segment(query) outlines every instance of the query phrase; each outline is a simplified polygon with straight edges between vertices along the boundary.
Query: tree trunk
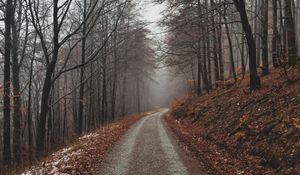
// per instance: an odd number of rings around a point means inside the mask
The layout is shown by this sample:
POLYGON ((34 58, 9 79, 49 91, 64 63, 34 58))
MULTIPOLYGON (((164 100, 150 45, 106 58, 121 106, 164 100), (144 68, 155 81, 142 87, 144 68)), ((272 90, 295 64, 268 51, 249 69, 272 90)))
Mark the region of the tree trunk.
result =
MULTIPOLYGON (((20 86, 19 75, 20 69, 18 57, 19 40, 18 37, 17 21, 14 16, 11 23, 12 27, 11 26, 12 32, 12 75, 13 95, 13 105, 14 103, 13 110, 13 124, 14 128, 13 133, 13 153, 14 157, 13 161, 15 165, 17 165, 21 163, 21 97, 20 86)), ((17 5, 15 0, 13 7, 13 14, 15 14, 15 12, 17 5)))
POLYGON ((233 54, 233 47, 231 38, 229 29, 226 17, 226 12, 224 9, 224 13, 223 18, 225 24, 226 34, 228 40, 230 55, 230 60, 232 75, 235 81, 237 80, 237 74, 236 76, 235 66, 233 54))
POLYGON ((285 0, 285 6, 284 10, 285 14, 285 24, 287 36, 288 56, 288 62, 289 66, 295 66, 296 64, 297 55, 296 42, 296 36, 295 25, 293 17, 291 4, 291 0, 285 0))
POLYGON ((54 72, 56 63, 57 61, 59 49, 59 40, 58 42, 59 36, 58 15, 58 11, 59 9, 57 0, 54 1, 53 10, 53 46, 52 59, 48 66, 47 65, 46 73, 43 85, 41 103, 41 107, 40 118, 38 127, 37 140, 37 148, 38 152, 43 153, 45 144, 46 120, 49 108, 49 97, 51 89, 52 81, 52 76, 54 72))
MULTIPOLYGON (((206 43, 206 48, 207 52, 206 50, 207 56, 207 67, 208 83, 209 89, 212 89, 212 77, 211 60, 211 53, 210 38, 211 32, 209 27, 206 27, 205 33, 206 33, 205 37, 206 43)), ((206 22, 208 23, 210 22, 209 19, 209 14, 208 9, 205 8, 204 10, 206 22)), ((209 7, 208 0, 205 0, 205 6, 208 7, 209 7)))
POLYGON ((269 7, 269 0, 263 0, 263 15, 262 32, 262 75, 266 75, 269 74, 269 70, 268 53, 268 17, 269 7))
MULTIPOLYGON (((83 99, 84 93, 84 87, 85 83, 83 82, 84 80, 84 67, 82 67, 80 71, 80 83, 81 83, 79 91, 79 99, 78 116, 78 134, 82 134, 83 130, 83 111, 84 97, 83 99)), ((86 31, 86 10, 87 6, 86 4, 86 0, 84 0, 83 14, 83 21, 82 32, 83 40, 82 38, 81 53, 81 63, 83 64, 85 61, 85 53, 86 37, 85 39, 86 31)))
POLYGON ((280 37, 277 26, 277 0, 272 0, 273 4, 273 26, 272 24, 273 29, 272 46, 272 57, 273 67, 277 68, 279 65, 278 61, 279 55, 279 51, 280 47, 278 47, 280 41, 280 37))
POLYGON ((257 76, 256 59, 256 53, 255 40, 254 40, 250 24, 249 23, 245 7, 245 3, 244 0, 234 0, 234 3, 240 15, 241 21, 246 37, 248 46, 249 57, 249 61, 250 81, 250 90, 254 90, 255 89, 260 88, 261 84, 260 83, 260 79, 258 75, 257 76))
MULTIPOLYGON (((224 65, 223 60, 222 45, 222 26, 220 25, 218 27, 218 59, 220 71, 219 70, 220 74, 220 80, 224 80, 224 65)), ((222 22, 222 18, 220 15, 219 19, 219 23, 221 24, 222 22)))
POLYGON ((117 78, 118 80, 117 71, 117 61, 118 57, 117 44, 117 33, 115 33, 114 38, 114 45, 113 43, 114 50, 113 63, 114 61, 113 73, 112 88, 111 105, 111 114, 112 116, 111 117, 113 122, 115 119, 115 111, 116 101, 117 85, 117 78))
MULTIPOLYGON (((96 124, 101 125, 102 120, 101 111, 102 113, 101 104, 101 82, 102 82, 100 78, 98 79, 97 80, 97 88, 98 86, 97 91, 97 106, 98 110, 96 111, 98 111, 97 115, 98 117, 97 116, 98 123, 96 124)), ((99 68, 100 70, 100 65, 99 68)))
MULTIPOLYGON (((215 17, 213 16, 211 17, 212 23, 212 28, 213 44, 213 56, 214 68, 214 72, 215 80, 220 80, 218 60, 218 54, 217 49, 218 51, 217 46, 218 48, 217 43, 218 45, 217 36, 216 28, 215 17)), ((214 0, 210 0, 211 5, 213 9, 215 8, 215 4, 214 0)), ((214 10, 213 12, 215 12, 214 10)))
POLYGON ((206 38, 207 44, 207 48, 206 46, 207 52, 206 51, 207 55, 207 64, 208 68, 207 66, 208 72, 208 81, 209 89, 212 89, 212 74, 211 63, 211 59, 210 44, 210 40, 208 28, 206 30, 207 34, 208 33, 206 38))
POLYGON ((3 165, 8 166, 12 165, 11 164, 11 143, 10 145, 11 140, 11 136, 10 129, 11 129, 10 124, 10 72, 11 42, 11 24, 13 17, 13 11, 12 0, 8 0, 6 1, 5 12, 5 45, 4 66, 4 97, 3 114, 4 118, 3 137, 3 141, 4 145, 3 150, 3 165))
POLYGON ((126 99, 127 95, 126 96, 127 88, 127 68, 126 59, 125 62, 125 67, 123 75, 122 86, 123 86, 122 89, 122 104, 121 111, 121 115, 124 116, 126 115, 126 105, 127 97, 126 99))
POLYGON ((32 130, 32 118, 31 103, 32 97, 31 99, 32 93, 32 88, 33 70, 33 63, 35 58, 36 46, 37 35, 36 34, 34 40, 33 53, 30 64, 30 69, 28 93, 28 97, 27 116, 28 134, 28 138, 29 156, 29 160, 32 161, 34 156, 33 155, 33 147, 32 130))
POLYGON ((281 57, 283 57, 283 59, 286 59, 287 55, 286 37, 286 29, 284 25, 284 20, 283 13, 282 2, 279 0, 278 2, 280 14, 280 24, 281 28, 282 32, 281 30, 282 35, 282 39, 281 43, 282 47, 280 52, 281 57))
MULTIPOLYGON (((202 92, 201 81, 202 71, 202 67, 201 50, 201 39, 200 37, 202 28, 201 26, 201 22, 199 19, 198 24, 198 31, 199 33, 197 53, 197 88, 196 90, 197 96, 200 96, 202 92)), ((198 12, 199 18, 200 20, 201 9, 200 5, 200 0, 197 1, 198 8, 198 12)))
MULTIPOLYGON (((198 47, 199 56, 202 52, 202 56, 203 56, 201 60, 202 61, 201 66, 202 64, 201 70, 200 68, 201 72, 202 78, 205 84, 205 88, 207 93, 209 93, 209 82, 208 78, 207 63, 207 50, 206 43, 207 45, 205 34, 204 34, 206 30, 205 27, 205 25, 203 25, 201 20, 200 19, 198 24, 199 36, 200 34, 198 41, 199 39, 199 44, 198 42, 199 48, 198 47), (203 36, 202 43, 202 50, 200 46, 201 40, 200 36, 203 36)), ((198 11, 198 18, 201 19, 202 12, 200 0, 197 1, 198 11)), ((202 57, 197 56, 200 58, 202 57)))
POLYGON ((242 37, 242 42, 241 55, 241 59, 242 73, 243 77, 246 73, 246 69, 245 58, 244 59, 245 55, 245 46, 244 42, 245 44, 245 39, 243 35, 242 35, 241 39, 242 37))
MULTIPOLYGON (((107 55, 108 51, 106 44, 104 47, 104 57, 102 61, 103 74, 102 85, 102 108, 102 120, 103 118, 102 124, 106 123, 107 121, 107 57, 108 59, 107 55)), ((107 16, 104 16, 105 25, 104 32, 104 37, 107 37, 108 35, 108 21, 107 16)))
POLYGON ((256 20, 257 26, 257 30, 255 31, 255 35, 257 35, 256 40, 256 65, 259 69, 260 65, 261 57, 261 50, 262 50, 261 46, 262 38, 260 34, 261 34, 262 26, 263 25, 260 19, 261 16, 263 16, 262 11, 264 10, 261 10, 262 4, 261 0, 256 0, 256 12, 255 14, 257 15, 256 20))
POLYGON ((141 113, 141 108, 140 93, 140 80, 138 76, 136 81, 137 85, 136 83, 137 93, 137 109, 138 113, 141 113))

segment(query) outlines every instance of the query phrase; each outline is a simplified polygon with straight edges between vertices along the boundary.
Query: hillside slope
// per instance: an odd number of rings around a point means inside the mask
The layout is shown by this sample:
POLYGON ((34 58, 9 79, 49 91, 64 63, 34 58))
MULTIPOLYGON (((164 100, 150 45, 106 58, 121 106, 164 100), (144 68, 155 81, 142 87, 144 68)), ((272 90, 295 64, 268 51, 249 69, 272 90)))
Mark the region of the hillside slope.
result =
POLYGON ((212 174, 300 174, 300 82, 299 80, 300 70, 296 69, 294 73, 296 82, 290 84, 285 81, 280 70, 273 70, 270 75, 262 77, 262 88, 251 93, 246 91, 249 80, 246 78, 240 85, 226 89, 217 89, 208 94, 197 97, 188 96, 178 100, 172 105, 172 110, 165 116, 171 128, 191 153, 207 166, 211 169, 212 174))

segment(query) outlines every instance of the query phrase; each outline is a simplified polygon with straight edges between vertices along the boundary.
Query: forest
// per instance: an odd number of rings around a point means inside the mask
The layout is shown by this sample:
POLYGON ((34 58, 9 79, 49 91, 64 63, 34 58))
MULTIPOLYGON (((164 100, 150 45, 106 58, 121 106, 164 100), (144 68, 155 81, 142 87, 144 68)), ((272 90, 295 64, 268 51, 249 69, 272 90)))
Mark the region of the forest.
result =
MULTIPOLYGON (((274 80, 266 82, 265 78, 277 72, 286 85, 299 84, 299 68, 300 0, 153 0, 147 3, 163 6, 162 19, 156 22, 161 29, 160 34, 149 30, 149 21, 142 20, 143 10, 139 9, 139 1, 133 0, 8 0, 0 2, 0 29, 1 33, 0 60, 1 77, 0 90, 1 97, 0 116, 0 148, 1 172, 25 166, 43 158, 52 152, 72 142, 83 135, 133 114, 139 114, 155 109, 158 105, 151 101, 153 94, 153 84, 157 84, 157 71, 162 68, 167 69, 174 79, 180 77, 181 85, 176 84, 164 89, 166 94, 156 94, 165 98, 169 91, 178 89, 178 96, 182 94, 182 84, 187 89, 185 93, 192 97, 201 97, 207 94, 214 94, 215 90, 243 87, 243 94, 252 94, 267 86, 278 87, 274 80), (153 35, 159 37, 157 41, 153 35)), ((208 107, 203 111, 209 111, 208 107)), ((295 119, 299 123, 299 117, 295 119)))
MULTIPOLYGON (((296 66, 298 59, 298 37, 299 26, 298 22, 299 16, 299 1, 287 0, 286 1, 276 0, 269 1, 265 0, 241 1, 200 0, 196 1, 168 1, 168 8, 165 17, 162 22, 167 28, 168 33, 166 41, 166 47, 163 51, 166 65, 177 68, 177 72, 185 74, 188 80, 191 80, 190 85, 197 95, 200 95, 203 89, 208 93, 214 86, 233 85, 241 76, 243 77, 248 71, 250 74, 250 90, 255 90, 261 86, 259 76, 268 75, 271 67, 276 68, 288 69, 296 66)), ((289 82, 294 80, 286 72, 285 76, 289 82)))
POLYGON ((9 0, 1 4, 3 22, 2 35, 3 47, 1 51, 3 73, 2 77, 4 82, 1 88, 3 98, 1 110, 1 161, 8 166, 20 164, 53 149, 78 135, 91 130, 103 124, 131 113, 147 110, 147 102, 140 99, 147 97, 147 84, 151 79, 151 73, 154 69, 153 52, 150 47, 151 40, 146 37, 148 32, 143 23, 138 21, 135 16, 134 4, 128 1, 101 1, 97 0, 89 1, 75 1, 71 0, 61 1, 49 1, 31 0, 27 1, 9 0))

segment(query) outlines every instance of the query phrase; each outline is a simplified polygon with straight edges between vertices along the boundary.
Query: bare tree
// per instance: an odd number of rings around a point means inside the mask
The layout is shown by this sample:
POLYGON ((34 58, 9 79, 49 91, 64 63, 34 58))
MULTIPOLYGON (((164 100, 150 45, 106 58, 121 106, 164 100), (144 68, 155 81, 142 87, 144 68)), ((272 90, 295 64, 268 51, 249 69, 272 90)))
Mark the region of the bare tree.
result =
POLYGON ((244 30, 246 36, 248 47, 249 57, 249 61, 250 81, 250 88, 251 90, 255 89, 260 88, 261 84, 260 83, 260 79, 258 75, 257 76, 256 61, 256 49, 255 42, 253 36, 251 27, 249 23, 245 7, 245 1, 243 0, 234 0, 234 3, 240 15, 241 21, 243 28, 243 32, 244 30))
POLYGON ((288 62, 289 66, 295 66, 296 62, 297 54, 296 43, 296 39, 295 24, 292 12, 292 0, 285 0, 284 3, 285 21, 286 32, 287 38, 288 56, 288 62))
POLYGON ((11 117, 10 113, 11 113, 10 107, 11 108, 10 104, 11 92, 10 86, 11 88, 10 71, 11 47, 11 25, 13 18, 13 5, 12 0, 7 0, 5 7, 5 43, 4 64, 4 107, 3 111, 4 121, 4 125, 3 132, 4 136, 3 143, 4 141, 3 156, 3 164, 9 166, 11 165, 11 136, 10 129, 11 131, 10 124, 11 117))
POLYGON ((265 75, 269 74, 269 70, 268 47, 268 23, 269 5, 269 1, 267 0, 263 0, 263 14, 262 31, 262 66, 262 74, 265 75))

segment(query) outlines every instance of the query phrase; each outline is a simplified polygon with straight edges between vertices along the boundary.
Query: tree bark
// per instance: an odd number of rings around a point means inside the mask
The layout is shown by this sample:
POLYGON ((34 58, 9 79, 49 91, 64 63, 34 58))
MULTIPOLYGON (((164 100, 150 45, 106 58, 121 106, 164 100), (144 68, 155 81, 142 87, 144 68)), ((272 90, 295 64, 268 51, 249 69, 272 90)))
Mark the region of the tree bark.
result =
POLYGON ((112 115, 111 117, 113 122, 115 119, 115 111, 116 103, 117 87, 117 81, 118 77, 117 72, 117 62, 118 58, 117 43, 117 34, 118 36, 117 31, 114 36, 113 45, 114 49, 113 62, 114 63, 113 70, 112 91, 111 102, 111 114, 112 115))
POLYGON ((284 25, 284 21, 283 10, 282 3, 280 0, 278 1, 280 16, 280 23, 282 36, 281 47, 282 45, 281 49, 280 54, 282 58, 282 59, 286 59, 288 53, 287 52, 287 45, 285 44, 287 44, 286 40, 287 42, 286 35, 286 29, 284 25))
MULTIPOLYGON (((217 36, 216 28, 215 17, 213 16, 211 17, 212 23, 212 28, 213 44, 213 56, 214 68, 214 72, 215 80, 220 80, 218 60, 218 54, 217 49, 218 51, 217 46, 218 48, 217 43, 218 45, 217 36)), ((214 0, 210 0, 211 5, 213 9, 215 8, 215 4, 214 0)), ((215 10, 212 11, 215 12, 215 10)))
POLYGON ((231 38, 229 29, 226 17, 227 13, 226 15, 226 10, 224 10, 224 12, 223 19, 225 24, 226 34, 228 40, 230 55, 230 60, 232 75, 235 81, 237 80, 237 74, 236 76, 235 66, 233 52, 233 47, 231 38))
MULTIPOLYGON (((82 67, 80 71, 80 83, 81 83, 79 91, 79 99, 78 116, 78 134, 82 134, 83 130, 83 113, 84 95, 84 89, 85 83, 83 83, 84 79, 84 67, 82 67)), ((86 37, 85 39, 86 31, 86 9, 87 7, 86 2, 87 4, 86 0, 84 0, 83 11, 83 18, 82 35, 83 37, 81 45, 81 62, 82 64, 85 63, 85 53, 86 37)))
POLYGON ((248 48, 249 56, 249 61, 250 81, 250 90, 254 90, 255 89, 260 88, 261 84, 260 83, 260 79, 258 75, 257 76, 256 59, 256 51, 255 42, 249 21, 247 15, 245 7, 245 1, 243 0, 234 0, 234 3, 240 15, 242 25, 246 36, 248 48))
POLYGON ((262 75, 266 75, 269 74, 269 69, 268 52, 268 19, 269 5, 268 0, 263 0, 263 15, 262 32, 262 75))
POLYGON ((260 7, 262 7, 262 3, 261 1, 263 0, 256 0, 256 15, 259 17, 256 17, 257 28, 256 28, 257 30, 255 31, 255 35, 257 35, 256 40, 256 65, 259 69, 260 65, 261 57, 261 50, 262 50, 261 46, 262 38, 260 34, 261 34, 262 26, 263 25, 260 19, 260 18, 263 14, 261 13, 262 11, 260 7))
POLYGON ((277 68, 279 65, 278 61, 279 55, 279 51, 280 47, 278 46, 280 43, 280 36, 278 31, 277 22, 278 15, 277 14, 277 0, 272 0, 273 6, 273 22, 272 26, 273 30, 272 45, 272 57, 273 67, 277 68))
MULTIPOLYGON (((21 96, 20 87, 19 74, 20 70, 18 53, 19 43, 17 27, 17 22, 20 22, 20 20, 16 20, 14 15, 14 16, 11 23, 12 27, 12 75, 13 95, 13 105, 14 103, 13 110, 13 124, 14 128, 13 133, 13 153, 14 157, 13 161, 15 165, 17 165, 21 163, 21 96)), ((17 5, 17 1, 14 1, 13 10, 13 14, 16 14, 15 13, 17 5)), ((20 10, 19 13, 21 13, 20 10)))
POLYGON ((284 10, 285 14, 285 24, 287 36, 288 56, 288 62, 289 66, 295 66, 296 64, 297 55, 296 42, 296 36, 295 25, 292 12, 291 1, 293 0, 285 0, 285 6, 284 10))
POLYGON ((29 83, 28 92, 28 101, 27 112, 27 116, 28 134, 28 138, 29 156, 29 160, 32 161, 34 156, 33 155, 33 147, 32 130, 32 118, 31 103, 32 97, 31 99, 32 93, 32 88, 33 70, 33 63, 35 58, 36 46, 37 35, 35 35, 34 41, 33 52, 32 57, 30 63, 29 83))
POLYGON ((201 75, 202 70, 202 66, 200 54, 197 58, 197 86, 196 90, 197 96, 200 96, 202 92, 201 79, 202 73, 201 75))
POLYGON ((46 126, 46 120, 49 109, 49 97, 51 89, 52 81, 52 76, 54 72, 56 63, 57 61, 59 49, 59 36, 58 15, 58 11, 59 9, 58 4, 58 0, 54 0, 53 11, 53 46, 52 59, 48 66, 47 67, 42 92, 41 107, 40 118, 38 127, 37 140, 37 148, 38 152, 43 153, 44 151, 45 142, 46 126))
POLYGON ((208 77, 207 64, 207 50, 206 43, 207 45, 205 34, 206 28, 205 30, 205 25, 202 24, 204 23, 200 20, 201 18, 202 13, 201 4, 200 0, 197 1, 198 11, 198 15, 199 21, 198 26, 199 34, 199 44, 198 42, 199 48, 198 47, 199 56, 198 56, 201 60, 199 61, 202 61, 201 65, 202 65, 201 69, 200 69, 203 81, 204 81, 206 92, 209 93, 209 87, 210 89, 208 77), (202 48, 200 47, 201 45, 201 38, 200 36, 203 36, 202 41, 202 48), (202 52, 202 57, 200 57, 200 55, 202 52))
POLYGON ((10 145, 11 139, 11 135, 10 128, 11 130, 10 123, 10 90, 10 67, 11 47, 11 24, 13 16, 13 11, 12 0, 8 0, 6 1, 5 12, 5 45, 4 66, 4 97, 3 114, 4 118, 3 137, 3 141, 4 145, 3 150, 3 165, 8 166, 12 165, 11 164, 11 143, 10 145))
MULTIPOLYGON (((220 71, 219 70, 220 76, 220 80, 224 80, 224 65, 223 60, 222 45, 222 26, 220 25, 218 27, 218 39, 219 37, 218 42, 218 59, 220 71)), ((222 22, 222 18, 220 15, 219 19, 219 23, 221 24, 222 22)))
POLYGON ((139 114, 141 111, 141 105, 140 94, 141 96, 140 91, 140 80, 138 76, 136 81, 137 95, 136 93, 137 97, 137 110, 139 114))

